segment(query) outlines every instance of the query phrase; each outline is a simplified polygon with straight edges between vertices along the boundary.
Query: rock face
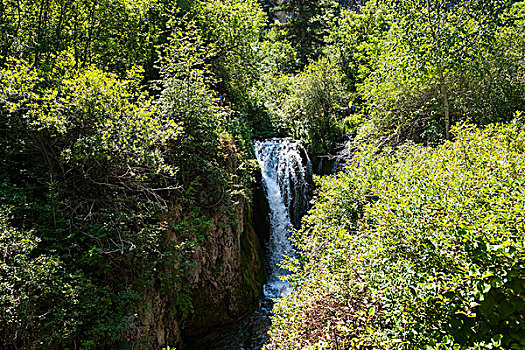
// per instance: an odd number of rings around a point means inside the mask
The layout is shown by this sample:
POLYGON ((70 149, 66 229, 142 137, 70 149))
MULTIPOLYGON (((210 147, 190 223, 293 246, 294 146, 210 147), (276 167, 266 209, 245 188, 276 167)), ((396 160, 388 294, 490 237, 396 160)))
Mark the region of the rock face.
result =
POLYGON ((264 262, 262 250, 258 237, 253 227, 253 214, 251 205, 241 198, 235 209, 235 222, 227 213, 215 213, 212 224, 209 229, 211 233, 200 246, 196 248, 194 255, 196 266, 192 274, 191 279, 194 313, 188 320, 183 329, 183 337, 192 336, 204 333, 211 328, 237 319, 253 310, 261 293, 264 280, 264 262))
MULTIPOLYGON (((168 292, 155 287, 145 298, 144 312, 141 316, 142 332, 149 336, 148 348, 157 349, 168 346, 183 348, 187 339, 195 338, 215 327, 237 320, 255 309, 258 300, 262 293, 262 289, 265 279, 263 250, 262 245, 263 237, 259 238, 254 228, 254 217, 251 203, 241 196, 225 210, 208 208, 204 214, 211 221, 204 238, 192 252, 191 259, 194 265, 184 277, 184 285, 189 287, 188 295, 191 300, 192 310, 184 320, 180 310, 174 310, 173 304, 181 302, 177 299, 180 294, 181 285, 171 285, 168 292)), ((169 221, 179 222, 187 213, 179 209, 179 214, 173 214, 169 221)), ((170 239, 176 241, 177 237, 171 235, 170 239)))
POLYGON ((175 259, 166 263, 163 273, 171 278, 170 282, 160 282, 153 286, 147 286, 148 291, 144 297, 143 310, 137 316, 140 331, 147 339, 147 348, 156 349, 168 346, 180 348, 190 348, 193 342, 212 330, 238 320, 255 310, 263 293, 265 278, 264 242, 268 240, 270 229, 268 204, 261 181, 262 176, 260 170, 253 174, 256 180, 249 199, 235 192, 243 175, 239 162, 239 156, 234 144, 223 141, 221 156, 217 161, 227 173, 232 175, 230 182, 211 182, 196 192, 199 196, 195 203, 201 203, 190 208, 183 202, 174 205, 167 217, 168 231, 168 244, 174 244, 182 254, 175 259), (230 190, 225 190, 224 186, 230 186, 230 190))
POLYGON ((171 316, 170 305, 161 293, 155 292, 150 292, 144 297, 145 301, 144 310, 141 316, 142 330, 142 335, 150 337, 147 341, 147 349, 159 349, 171 344, 175 345, 182 343, 182 337, 181 326, 177 319, 171 316))

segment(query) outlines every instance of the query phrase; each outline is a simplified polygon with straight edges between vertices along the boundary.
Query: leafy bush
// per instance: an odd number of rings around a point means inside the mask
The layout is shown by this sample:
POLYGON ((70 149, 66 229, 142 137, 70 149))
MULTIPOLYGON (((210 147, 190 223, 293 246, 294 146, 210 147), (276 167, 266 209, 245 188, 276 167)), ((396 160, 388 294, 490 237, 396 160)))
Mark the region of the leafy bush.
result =
POLYGON ((337 64, 325 58, 323 58, 309 64, 304 71, 297 74, 265 75, 261 80, 258 93, 278 129, 291 134, 294 138, 302 140, 311 152, 318 153, 326 152, 330 150, 336 137, 336 123, 334 110, 339 107, 348 103, 348 95, 345 91, 342 74, 337 64))
POLYGON ((460 349, 503 348, 522 349, 525 345, 525 213, 523 185, 525 181, 525 131, 518 123, 505 126, 491 125, 483 129, 463 125, 454 131, 455 140, 436 148, 427 148, 407 145, 395 151, 386 151, 380 155, 364 151, 357 156, 346 173, 318 179, 319 188, 313 209, 304 220, 302 229, 294 233, 295 243, 301 252, 301 259, 288 261, 296 272, 290 279, 297 292, 284 299, 276 306, 271 341, 266 349, 289 348, 333 349, 342 348, 420 349, 425 348, 460 349))
POLYGON ((9 223, 10 215, 8 210, 3 207, 0 211, 0 250, 2 254, 0 258, 0 304, 1 308, 0 327, 3 345, 16 346, 18 339, 24 339, 27 347, 32 346, 36 348, 62 341, 68 341, 78 330, 78 326, 73 318, 63 312, 64 308, 73 309, 79 298, 79 290, 68 281, 61 262, 55 256, 39 254, 36 248, 40 240, 33 232, 25 232, 15 228, 9 223), (49 327, 50 324, 62 325, 59 327, 49 327), (35 335, 42 337, 35 340, 35 335), (42 328, 47 332, 41 333, 42 328))
MULTIPOLYGON (((131 71, 128 79, 121 79, 92 67, 75 70, 67 56, 58 59, 55 74, 47 75, 30 67, 26 62, 13 60, 0 70, 0 160, 0 200, 11 207, 12 218, 2 228, 5 238, 4 260, 9 266, 6 280, 6 306, 9 313, 0 325, 5 341, 15 347, 41 348, 45 344, 51 348, 110 345, 122 341, 125 335, 136 332, 141 290, 162 278, 154 273, 163 262, 160 257, 171 248, 165 244, 167 230, 161 215, 167 213, 167 201, 179 187, 176 170, 171 161, 170 144, 175 143, 182 131, 178 124, 160 114, 150 98, 139 90, 136 77, 131 71), (20 232, 32 232, 26 237, 20 232)), ((134 339, 138 343, 146 339, 134 339)))

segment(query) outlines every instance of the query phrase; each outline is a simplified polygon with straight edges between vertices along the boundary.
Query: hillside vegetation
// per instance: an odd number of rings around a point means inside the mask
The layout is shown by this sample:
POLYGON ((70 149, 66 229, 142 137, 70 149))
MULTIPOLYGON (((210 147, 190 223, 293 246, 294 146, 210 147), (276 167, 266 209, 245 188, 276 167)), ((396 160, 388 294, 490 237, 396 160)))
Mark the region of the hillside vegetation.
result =
POLYGON ((371 155, 365 151, 357 155, 345 172, 331 177, 318 178, 319 189, 314 200, 314 207, 304 219, 302 228, 294 233, 294 240, 301 258, 289 260, 288 264, 296 273, 289 279, 297 292, 276 305, 270 342, 265 349, 328 349, 361 348, 395 349, 402 348, 479 349, 492 348, 523 349, 525 345, 525 247, 524 243, 525 221, 524 185, 525 177, 525 131, 520 121, 507 126, 492 125, 479 129, 466 125, 453 130, 455 140, 434 148, 407 145, 395 151, 387 150, 380 155, 371 155))
POLYGON ((263 26, 263 11, 251 2, 220 2, 221 8, 213 7, 214 13, 231 15, 219 29, 228 31, 228 25, 246 28, 233 38, 215 37, 217 23, 206 15, 212 4, 198 1, 192 5, 158 1, 124 1, 66 2, 0 1, 0 217, 0 347, 37 349, 54 348, 153 347, 154 336, 148 328, 148 314, 181 322, 193 315, 192 286, 188 281, 195 264, 194 251, 213 231, 209 229, 211 207, 223 213, 222 225, 234 225, 236 205, 241 198, 248 197, 252 166, 248 156, 252 152, 249 132, 242 119, 231 116, 232 111, 216 103, 216 81, 222 78, 225 85, 229 74, 241 75, 252 54, 245 49, 263 26), (242 41, 235 52, 219 53, 220 40, 242 41), (163 311, 147 309, 152 294, 158 295, 169 310, 163 311))

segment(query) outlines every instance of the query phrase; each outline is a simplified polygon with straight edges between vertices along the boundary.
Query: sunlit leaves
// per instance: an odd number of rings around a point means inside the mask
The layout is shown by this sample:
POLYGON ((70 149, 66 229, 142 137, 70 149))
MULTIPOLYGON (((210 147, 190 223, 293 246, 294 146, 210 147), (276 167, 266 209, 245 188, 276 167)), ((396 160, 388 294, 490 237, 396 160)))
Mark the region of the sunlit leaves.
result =
MULTIPOLYGON (((303 227, 294 234, 294 240, 303 257, 296 262, 296 273, 290 280, 297 285, 297 294, 288 297, 278 304, 270 348, 292 348, 298 344, 337 349, 335 339, 323 344, 323 336, 310 337, 328 324, 363 314, 370 316, 363 331, 346 334, 338 339, 339 345, 346 344, 351 348, 358 348, 358 343, 373 348, 399 348, 400 343, 409 348, 436 347, 470 349, 481 349, 496 346, 515 349, 523 347, 523 320, 525 282, 525 214, 523 202, 525 174, 524 149, 525 135, 521 126, 516 123, 506 126, 491 125, 482 130, 467 125, 455 131, 456 140, 435 148, 407 146, 375 156, 367 151, 357 155, 347 172, 336 176, 319 179, 319 189, 312 211, 303 221, 303 227), (350 302, 357 300, 363 303, 358 308, 347 310, 341 305, 332 307, 333 313, 324 315, 315 325, 309 322, 320 317, 304 313, 320 294, 329 301, 329 296, 322 290, 328 284, 330 292, 350 302), (293 346, 283 338, 298 341, 293 346)), ((359 324, 353 319, 345 324, 350 327, 359 324)))
POLYGON ((197 1, 195 5, 196 23, 201 30, 201 35, 205 43, 213 48, 214 52, 209 52, 209 61, 212 65, 211 73, 218 81, 220 87, 231 95, 230 100, 235 99, 238 105, 246 105, 247 92, 256 81, 259 71, 255 68, 257 64, 255 53, 255 48, 261 38, 266 21, 266 16, 258 2, 253 0, 234 1, 230 0, 215 0, 211 1, 197 1))
POLYGON ((392 25, 387 35, 380 42, 376 53, 370 53, 375 65, 362 84, 358 84, 358 90, 367 101, 374 128, 363 129, 363 133, 377 139, 382 137, 385 143, 395 144, 407 138, 418 142, 439 143, 450 136, 449 129, 454 123, 467 121, 481 124, 493 121, 507 120, 516 109, 521 109, 524 100, 523 78, 519 71, 523 69, 523 62, 515 59, 515 53, 524 51, 509 43, 517 43, 522 36, 523 26, 515 25, 514 20, 504 20, 510 17, 517 19, 516 12, 519 5, 506 0, 491 2, 473 0, 457 2, 453 1, 415 1, 391 2, 392 25), (512 33, 516 39, 508 40, 503 33, 512 33))

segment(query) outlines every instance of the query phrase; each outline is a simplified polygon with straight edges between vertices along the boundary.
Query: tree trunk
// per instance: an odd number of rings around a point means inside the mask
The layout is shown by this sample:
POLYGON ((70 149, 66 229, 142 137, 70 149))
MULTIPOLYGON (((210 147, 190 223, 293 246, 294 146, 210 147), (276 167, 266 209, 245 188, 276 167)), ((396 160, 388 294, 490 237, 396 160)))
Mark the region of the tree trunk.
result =
POLYGON ((447 140, 450 140, 450 126, 451 122, 450 117, 450 111, 449 107, 448 94, 445 94, 443 98, 444 99, 445 115, 445 135, 447 140))
POLYGON ((442 96, 442 102, 445 115, 444 121, 445 125, 445 138, 450 141, 450 128, 451 124, 450 113, 450 107, 449 100, 447 83, 446 83, 442 67, 438 67, 439 75, 440 83, 439 81, 440 88, 440 92, 442 96))

